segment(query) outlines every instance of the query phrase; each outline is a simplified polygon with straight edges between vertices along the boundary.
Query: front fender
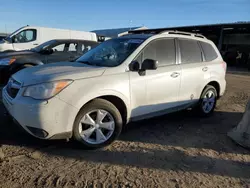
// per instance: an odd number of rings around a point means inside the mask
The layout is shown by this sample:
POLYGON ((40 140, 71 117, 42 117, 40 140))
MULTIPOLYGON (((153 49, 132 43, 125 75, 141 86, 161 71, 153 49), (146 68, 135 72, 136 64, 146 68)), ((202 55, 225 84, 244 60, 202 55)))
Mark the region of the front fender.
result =
POLYGON ((129 118, 130 116, 130 103, 128 98, 120 92, 119 91, 111 90, 103 90, 99 91, 94 93, 94 92, 87 95, 84 95, 79 101, 77 106, 75 107, 78 108, 80 110, 85 104, 94 99, 97 98, 104 96, 114 96, 119 98, 123 101, 126 106, 128 114, 127 115, 129 118))
MULTIPOLYGON (((77 102, 74 106, 77 110, 73 112, 72 111, 70 115, 69 113, 69 118, 68 125, 67 129, 70 130, 72 129, 74 120, 81 109, 82 107, 92 100, 96 98, 98 98, 104 96, 111 95, 119 98, 123 101, 126 106, 127 110, 127 120, 129 119, 131 114, 130 105, 129 101, 127 97, 121 93, 117 91, 111 90, 100 90, 102 91, 94 92, 87 92, 90 94, 83 94, 83 95, 77 102)), ((58 97, 62 100, 63 100, 59 92, 58 97)))
POLYGON ((11 63, 10 71, 13 72, 14 72, 20 69, 23 65, 28 64, 36 66, 38 65, 42 65, 45 64, 41 61, 37 59, 29 58, 19 58, 21 59, 17 59, 12 65, 11 63))

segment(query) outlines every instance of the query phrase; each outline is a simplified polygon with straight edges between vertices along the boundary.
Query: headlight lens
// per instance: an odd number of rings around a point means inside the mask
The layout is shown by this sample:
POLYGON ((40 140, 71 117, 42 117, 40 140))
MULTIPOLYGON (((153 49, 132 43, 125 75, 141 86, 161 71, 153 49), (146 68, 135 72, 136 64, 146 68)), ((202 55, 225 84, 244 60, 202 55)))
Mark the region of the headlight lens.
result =
POLYGON ((70 84, 74 81, 70 80, 60 80, 62 81, 58 81, 45 83, 29 86, 26 88, 22 96, 29 97, 36 99, 43 100, 51 98, 58 94, 60 92, 70 84))
POLYGON ((17 60, 13 58, 9 59, 11 58, 6 58, 4 59, 0 59, 0 65, 9 65, 15 62, 17 60))

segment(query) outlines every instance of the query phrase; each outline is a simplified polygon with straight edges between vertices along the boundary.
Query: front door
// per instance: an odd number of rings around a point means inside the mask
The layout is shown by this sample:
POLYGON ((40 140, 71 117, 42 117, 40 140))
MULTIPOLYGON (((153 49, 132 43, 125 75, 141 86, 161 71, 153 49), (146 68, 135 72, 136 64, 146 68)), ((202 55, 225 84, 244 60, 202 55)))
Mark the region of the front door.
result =
POLYGON ((69 61, 74 60, 77 54, 77 43, 71 42, 60 42, 62 43, 57 43, 55 46, 51 47, 53 51, 53 53, 47 56, 47 63, 61 62, 65 61, 69 61))
POLYGON ((17 34, 12 37, 13 43, 13 47, 15 51, 30 49, 36 47, 38 45, 37 38, 37 30, 35 29, 27 29, 22 31, 21 31, 17 34))
POLYGON ((178 101, 178 96, 180 85, 181 74, 181 70, 180 65, 176 64, 176 54, 175 39, 158 39, 150 42, 144 49, 141 54, 137 57, 136 61, 142 62, 146 59, 152 59, 158 61, 158 68, 155 70, 146 70, 145 76, 141 76, 136 72, 130 72, 131 90, 131 98, 133 109, 131 116, 140 119, 144 119, 145 115, 149 117, 151 116, 164 114, 164 113, 176 110, 179 104, 178 101))

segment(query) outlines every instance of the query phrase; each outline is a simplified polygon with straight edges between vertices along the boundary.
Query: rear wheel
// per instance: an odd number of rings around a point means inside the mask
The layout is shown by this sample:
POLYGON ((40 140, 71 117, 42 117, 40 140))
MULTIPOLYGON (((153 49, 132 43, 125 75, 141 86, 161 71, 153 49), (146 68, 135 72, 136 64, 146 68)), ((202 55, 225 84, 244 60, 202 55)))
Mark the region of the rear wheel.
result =
POLYGON ((208 116, 208 115, 212 114, 216 106, 217 100, 217 92, 215 88, 213 86, 209 85, 203 90, 198 106, 197 107, 198 112, 202 115, 204 116, 208 116))
POLYGON ((73 137, 78 141, 83 144, 84 147, 89 148, 99 148, 107 145, 111 143, 120 135, 122 128, 122 118, 120 113, 118 109, 110 102, 103 99, 96 99, 89 103, 80 111, 75 120, 73 130, 73 137))

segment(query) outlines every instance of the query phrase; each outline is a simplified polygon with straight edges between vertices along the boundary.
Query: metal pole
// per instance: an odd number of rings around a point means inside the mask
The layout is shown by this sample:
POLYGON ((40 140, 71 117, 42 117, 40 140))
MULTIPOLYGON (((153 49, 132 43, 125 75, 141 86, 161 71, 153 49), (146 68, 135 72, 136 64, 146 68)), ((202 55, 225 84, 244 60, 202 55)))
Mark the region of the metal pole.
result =
POLYGON ((218 48, 220 52, 222 48, 224 35, 223 31, 224 29, 222 25, 219 38, 218 47, 218 48))
POLYGON ((5 23, 5 31, 7 37, 7 25, 5 23))

